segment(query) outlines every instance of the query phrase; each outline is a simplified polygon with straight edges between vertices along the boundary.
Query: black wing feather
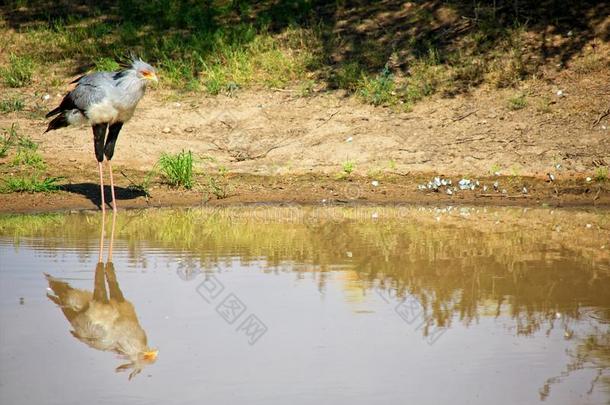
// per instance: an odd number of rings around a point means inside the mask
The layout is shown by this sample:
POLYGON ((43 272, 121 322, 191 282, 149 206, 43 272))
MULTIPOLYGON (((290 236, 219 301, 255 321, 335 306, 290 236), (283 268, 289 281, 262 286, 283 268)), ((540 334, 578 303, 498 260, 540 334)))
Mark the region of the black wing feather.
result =
POLYGON ((48 118, 61 112, 79 108, 75 105, 74 101, 71 96, 71 93, 68 93, 63 99, 59 106, 46 114, 46 118, 48 118))

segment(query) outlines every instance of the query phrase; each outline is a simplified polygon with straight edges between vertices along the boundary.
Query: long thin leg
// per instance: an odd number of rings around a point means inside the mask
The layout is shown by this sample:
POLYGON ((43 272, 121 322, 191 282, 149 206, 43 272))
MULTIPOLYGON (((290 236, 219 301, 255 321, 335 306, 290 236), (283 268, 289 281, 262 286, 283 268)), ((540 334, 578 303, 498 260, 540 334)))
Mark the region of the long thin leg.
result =
POLYGON ((102 163, 98 161, 98 165, 100 182, 101 208, 104 215, 105 213, 105 200, 104 193, 103 174, 102 163))
POLYGON ((105 228, 105 211, 102 211, 101 228, 100 237, 100 241, 98 259, 98 263, 102 263, 103 261, 104 240, 105 228))
POLYGON ((105 203, 103 182, 103 178, 102 163, 104 159, 104 143, 108 124, 97 124, 92 126, 93 130, 94 138, 94 145, 96 158, 98 162, 98 166, 100 178, 101 200, 101 207, 103 212, 105 212, 105 203))
POLYGON ((117 207, 115 196, 112 166, 110 162, 113 156, 116 143, 119 133, 122 127, 123 123, 119 122, 113 124, 109 126, 108 135, 104 148, 104 154, 108 162, 110 178, 111 185, 112 205, 113 211, 116 211, 117 207))
POLYGON ((110 160, 108 160, 109 173, 111 189, 112 204, 111 205, 114 213, 116 213, 117 207, 115 195, 112 166, 110 160))
POLYGON ((108 257, 107 262, 112 262, 113 247, 115 228, 117 214, 115 210, 113 213, 111 231, 109 245, 108 257))

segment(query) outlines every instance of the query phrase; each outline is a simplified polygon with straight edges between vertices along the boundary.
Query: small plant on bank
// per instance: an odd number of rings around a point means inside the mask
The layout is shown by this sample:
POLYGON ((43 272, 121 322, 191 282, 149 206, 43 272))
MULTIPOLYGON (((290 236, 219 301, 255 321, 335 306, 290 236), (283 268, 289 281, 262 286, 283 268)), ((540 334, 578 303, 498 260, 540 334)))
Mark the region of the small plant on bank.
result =
POLYGON ((609 176, 609 172, 608 167, 601 166, 596 168, 595 173, 595 180, 600 182, 605 181, 607 181, 609 176))
POLYGON ((526 96, 522 94, 522 95, 517 96, 509 99, 508 101, 508 105, 509 109, 515 111, 515 110, 519 110, 524 108, 528 105, 527 104, 526 96))
POLYGON ((33 61, 28 56, 18 56, 12 53, 9 57, 9 66, 0 69, 0 75, 6 86, 16 88, 25 86, 31 84, 34 67, 33 61))
POLYGON ((489 170, 491 175, 497 175, 501 172, 502 168, 498 163, 494 163, 490 168, 490 170, 489 170))
POLYGON ((36 169, 44 169, 45 165, 43 158, 37 151, 39 145, 30 138, 26 136, 17 136, 17 152, 12 161, 12 166, 27 166, 36 169))
POLYGON ((176 154, 162 154, 158 162, 159 169, 168 184, 174 187, 183 187, 186 189, 191 189, 194 184, 194 177, 193 173, 194 161, 192 151, 183 151, 176 154))
POLYGON ((342 163, 341 170, 341 171, 337 176, 338 179, 344 179, 350 176, 355 169, 356 165, 355 161, 351 160, 346 160, 346 161, 342 163))
POLYGON ((15 112, 22 111, 25 105, 23 100, 17 97, 13 97, 15 98, 11 98, 0 100, 0 112, 6 114, 11 112, 15 112))
POLYGON ((388 104, 393 104, 397 101, 396 92, 395 93, 396 86, 393 75, 386 66, 376 77, 370 78, 367 76, 363 76, 359 92, 360 96, 367 102, 376 106, 388 104))
POLYGON ((2 128, 3 133, 0 137, 0 158, 3 158, 7 156, 9 150, 18 140, 17 126, 14 122, 9 129, 2 128))
POLYGON ((47 177, 40 179, 38 175, 29 175, 31 176, 9 177, 2 180, 4 184, 0 185, 0 192, 4 193, 23 192, 35 193, 40 192, 53 192, 59 190, 61 186, 58 182, 63 179, 60 177, 47 177))

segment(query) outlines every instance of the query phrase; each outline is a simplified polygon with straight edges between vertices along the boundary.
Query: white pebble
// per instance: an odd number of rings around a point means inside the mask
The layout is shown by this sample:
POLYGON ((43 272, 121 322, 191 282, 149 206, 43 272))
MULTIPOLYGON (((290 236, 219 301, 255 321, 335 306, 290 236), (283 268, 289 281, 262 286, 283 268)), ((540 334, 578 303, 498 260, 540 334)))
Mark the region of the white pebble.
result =
POLYGON ((351 143, 353 140, 353 136, 352 138, 351 136, 347 138, 346 141, 346 142, 351 143))
POLYGON ((375 212, 372 214, 372 218, 374 219, 377 219, 379 216, 377 212, 375 212))
POLYGON ((562 97, 564 94, 563 90, 558 90, 556 93, 556 94, 558 97, 562 97))
POLYGON ((379 182, 376 180, 374 180, 371 182, 372 186, 377 187, 379 186, 379 182))
POLYGON ((170 133, 171 131, 172 130, 168 127, 166 127, 162 129, 162 132, 165 133, 170 133))
POLYGON ((586 177, 586 181, 589 182, 593 181, 592 180, 592 178, 590 177, 586 177))
POLYGON ((592 224, 586 224, 586 228, 590 229, 591 227, 592 229, 592 224))
POLYGON ((48 94, 46 94, 43 96, 43 100, 47 101, 48 100, 52 97, 48 94))

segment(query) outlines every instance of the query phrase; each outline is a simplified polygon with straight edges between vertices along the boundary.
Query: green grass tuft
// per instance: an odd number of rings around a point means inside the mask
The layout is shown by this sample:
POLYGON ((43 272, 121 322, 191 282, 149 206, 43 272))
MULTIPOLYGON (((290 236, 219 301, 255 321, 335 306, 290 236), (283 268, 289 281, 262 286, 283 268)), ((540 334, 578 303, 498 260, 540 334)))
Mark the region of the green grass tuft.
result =
POLYGON ((383 105, 393 104, 397 101, 396 92, 396 86, 393 75, 386 66, 376 77, 363 76, 361 82, 359 92, 360 96, 367 102, 376 106, 383 105))
POLYGON ((22 111, 24 109, 25 105, 24 101, 20 98, 16 97, 0 100, 0 113, 6 113, 22 111))
POLYGON ((183 151, 176 154, 163 154, 158 161, 158 168, 168 184, 174 187, 183 187, 186 189, 191 189, 194 184, 194 177, 193 173, 194 161, 192 151, 183 151))
POLYGON ((609 171, 608 167, 601 166, 596 168, 595 173, 595 180, 601 182, 603 181, 607 181, 609 176, 609 171))
POLYGON ((26 56, 18 56, 12 53, 9 57, 9 66, 0 69, 0 75, 6 86, 15 88, 19 87, 23 87, 30 84, 32 82, 32 78, 34 67, 34 63, 32 59, 26 56))
POLYGON ((9 129, 2 128, 2 134, 0 137, 0 158, 3 158, 7 156, 8 152, 18 141, 19 136, 17 130, 17 124, 13 123, 9 129))
POLYGON ((35 193, 40 192, 53 192, 59 190, 61 186, 57 183, 63 178, 59 177, 46 177, 42 180, 36 175, 30 175, 32 176, 10 177, 3 179, 4 185, 0 187, 0 192, 4 193, 23 192, 35 193))
POLYGON ((527 97, 523 94, 510 98, 508 101, 508 108, 513 111, 518 110, 525 108, 528 104, 526 98, 527 97))
POLYGON ((95 69, 99 71, 110 71, 110 72, 119 70, 120 68, 119 64, 113 59, 111 58, 103 57, 99 57, 95 62, 95 69))
POLYGON ((339 179, 344 179, 350 176, 356 168, 356 162, 352 160, 346 160, 346 161, 342 163, 341 170, 337 177, 339 179))

